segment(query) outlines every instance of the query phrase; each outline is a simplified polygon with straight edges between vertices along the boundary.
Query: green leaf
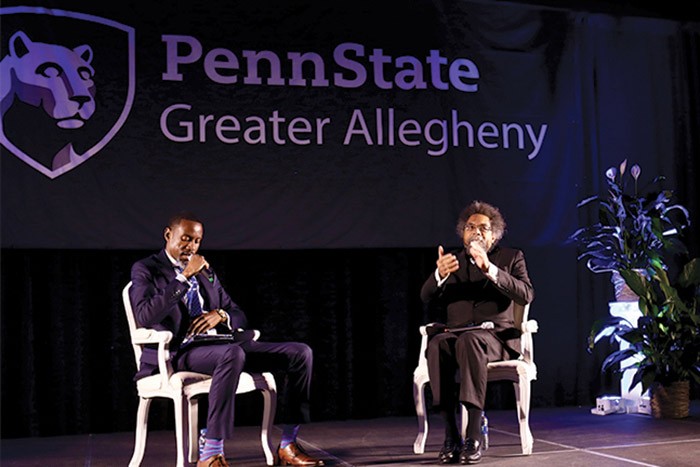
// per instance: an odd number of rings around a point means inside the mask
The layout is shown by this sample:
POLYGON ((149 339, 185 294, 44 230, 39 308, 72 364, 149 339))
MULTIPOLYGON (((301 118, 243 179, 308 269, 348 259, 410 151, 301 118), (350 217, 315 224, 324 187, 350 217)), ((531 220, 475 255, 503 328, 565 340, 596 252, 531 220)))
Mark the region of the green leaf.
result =
POLYGON ((616 335, 630 344, 634 346, 634 345, 642 343, 645 341, 645 337, 648 333, 639 328, 633 328, 628 330, 620 329, 617 330, 616 335))
POLYGON ((626 283, 635 294, 641 297, 647 297, 647 287, 645 279, 637 272, 632 270, 627 269, 623 269, 618 272, 622 276, 626 283))
POLYGON ((685 265, 683 269, 678 278, 679 285, 683 287, 688 287, 700 285, 700 258, 694 258, 685 265))
POLYGON ((614 341, 616 336, 633 329, 633 325, 626 319, 619 317, 606 317, 595 321, 592 326, 592 327, 587 340, 589 353, 601 338, 608 336, 610 336, 610 342, 614 341))
MULTIPOLYGON (((655 370, 653 366, 650 365, 642 370, 640 369, 637 374, 640 375, 640 379, 642 384, 642 393, 646 392, 656 380, 657 376, 655 370)), ((634 387, 635 381, 637 379, 636 374, 631 384, 630 388, 634 387)))
MULTIPOLYGON (((638 351, 632 348, 627 348, 620 350, 614 351, 606 357, 602 364, 602 369, 605 371, 627 359, 636 356, 638 353, 638 351)), ((616 371, 622 371, 621 369, 617 368, 616 371)))

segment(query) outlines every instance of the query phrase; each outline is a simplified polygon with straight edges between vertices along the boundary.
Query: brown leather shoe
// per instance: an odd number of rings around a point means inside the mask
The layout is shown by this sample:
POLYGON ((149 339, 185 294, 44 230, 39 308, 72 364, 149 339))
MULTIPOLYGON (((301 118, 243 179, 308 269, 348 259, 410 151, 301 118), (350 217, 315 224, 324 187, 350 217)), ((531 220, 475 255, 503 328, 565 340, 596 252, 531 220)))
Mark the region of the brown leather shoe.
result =
POLYGON ((325 466, 324 461, 319 459, 315 459, 311 457, 296 443, 291 443, 285 448, 278 447, 275 461, 275 465, 288 466, 325 466))
POLYGON ((208 458, 204 460, 199 460, 196 465, 196 467, 229 467, 229 465, 226 461, 224 456, 221 454, 219 454, 208 458))

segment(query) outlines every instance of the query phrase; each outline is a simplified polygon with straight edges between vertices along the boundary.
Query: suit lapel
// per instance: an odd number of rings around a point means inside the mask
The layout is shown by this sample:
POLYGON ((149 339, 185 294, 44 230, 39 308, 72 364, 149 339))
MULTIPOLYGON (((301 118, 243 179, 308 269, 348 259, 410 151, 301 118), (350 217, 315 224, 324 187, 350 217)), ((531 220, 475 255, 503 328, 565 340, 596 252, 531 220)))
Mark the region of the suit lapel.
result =
POLYGON ((503 267, 502 260, 502 249, 498 246, 496 246, 489 254, 489 260, 494 264, 499 267, 503 267))
POLYGON ((161 272, 165 277, 169 281, 174 279, 176 275, 175 269, 166 254, 165 250, 161 250, 158 255, 158 259, 160 264, 160 268, 161 272))

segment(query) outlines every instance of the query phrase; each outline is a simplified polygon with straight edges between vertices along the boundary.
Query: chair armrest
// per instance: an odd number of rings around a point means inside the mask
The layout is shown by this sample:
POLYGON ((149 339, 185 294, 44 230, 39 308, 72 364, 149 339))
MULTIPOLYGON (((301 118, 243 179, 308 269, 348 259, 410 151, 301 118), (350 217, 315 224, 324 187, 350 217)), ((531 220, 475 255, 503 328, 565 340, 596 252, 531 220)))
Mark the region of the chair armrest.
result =
POLYGON ((530 320, 522 323, 521 350, 522 359, 528 363, 534 365, 534 355, 533 334, 538 332, 538 322, 535 320, 530 320))
POLYGON ((132 335, 132 343, 137 345, 154 344, 158 344, 158 363, 159 373, 161 377, 161 387, 164 388, 168 386, 170 378, 173 372, 170 360, 169 344, 173 338, 172 332, 168 331, 161 331, 149 328, 137 328, 132 335))
POLYGON ((432 327, 439 324, 433 322, 419 327, 419 332, 421 336, 421 343, 419 353, 418 361, 418 365, 414 373, 427 374, 427 360, 425 354, 427 349, 428 337, 428 328, 432 327))
POLYGON ((526 322, 522 323, 522 329, 521 329, 523 333, 537 333, 538 331, 538 322, 535 320, 529 320, 526 322))
POLYGON ((444 328, 444 324, 439 323, 435 322, 431 322, 421 326, 420 325, 419 332, 422 336, 428 336, 428 329, 437 326, 443 326, 444 328))
POLYGON ((173 334, 169 331, 160 331, 148 328, 137 328, 132 335, 132 344, 153 344, 168 343, 173 339, 173 334))
POLYGON ((236 333, 240 333, 241 335, 240 337, 245 340, 248 340, 251 332, 253 336, 249 338, 255 341, 257 341, 260 337, 262 332, 256 329, 246 329, 238 327, 240 328, 232 329, 231 330, 234 334, 236 333))

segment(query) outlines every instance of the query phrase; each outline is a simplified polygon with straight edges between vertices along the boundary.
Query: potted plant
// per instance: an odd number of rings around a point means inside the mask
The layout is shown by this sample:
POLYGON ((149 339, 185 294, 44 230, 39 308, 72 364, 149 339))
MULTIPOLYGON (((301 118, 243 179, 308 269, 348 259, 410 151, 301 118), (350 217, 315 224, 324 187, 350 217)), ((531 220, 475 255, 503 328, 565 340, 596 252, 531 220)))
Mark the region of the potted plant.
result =
POLYGON ((672 190, 652 189, 655 185, 660 185, 665 177, 659 176, 640 190, 639 183, 641 172, 641 166, 634 164, 627 173, 627 159, 618 166, 609 168, 605 174, 608 190, 607 196, 593 196, 585 199, 579 203, 578 207, 590 206, 593 202, 598 201, 597 220, 594 224, 578 229, 569 238, 580 247, 579 260, 586 260, 587 268, 595 273, 612 272, 617 301, 636 301, 636 297, 625 292, 624 282, 619 275, 619 271, 625 270, 645 271, 653 261, 665 268, 664 257, 665 253, 683 253, 687 251, 677 235, 690 224, 687 210, 682 206, 673 202, 673 194, 672 190))
POLYGON ((659 259, 652 259, 643 276, 628 268, 619 270, 621 275, 629 286, 638 296, 641 315, 636 324, 619 317, 608 317, 594 322, 588 341, 589 353, 604 336, 610 336, 610 340, 624 340, 630 345, 626 348, 614 351, 604 360, 602 367, 603 371, 614 368, 621 372, 631 369, 636 369, 629 388, 642 384, 642 393, 651 388, 651 406, 653 416, 657 418, 687 418, 689 411, 689 388, 691 379, 700 384, 700 258, 695 258, 686 263, 675 281, 670 280, 665 265, 659 259), (617 366, 631 357, 632 364, 617 366))
POLYGON ((629 390, 641 383, 643 393, 651 388, 652 410, 655 417, 682 417, 688 414, 690 380, 700 383, 700 320, 698 313, 700 274, 700 259, 694 259, 684 264, 675 280, 670 280, 669 271, 677 259, 687 255, 687 250, 678 235, 689 225, 688 210, 673 201, 673 191, 659 188, 664 179, 658 176, 649 184, 639 189, 641 168, 634 164, 628 172, 626 159, 617 167, 610 167, 605 174, 608 191, 606 196, 586 198, 578 207, 590 206, 597 200, 597 222, 576 231, 570 238, 582 249, 578 259, 585 259, 588 269, 595 273, 612 272, 617 301, 638 301, 639 318, 612 316, 600 319, 593 324, 588 341, 589 352, 606 335, 613 341, 624 341, 629 345, 611 352, 603 362, 602 371, 614 368, 621 372, 634 371, 629 390))

